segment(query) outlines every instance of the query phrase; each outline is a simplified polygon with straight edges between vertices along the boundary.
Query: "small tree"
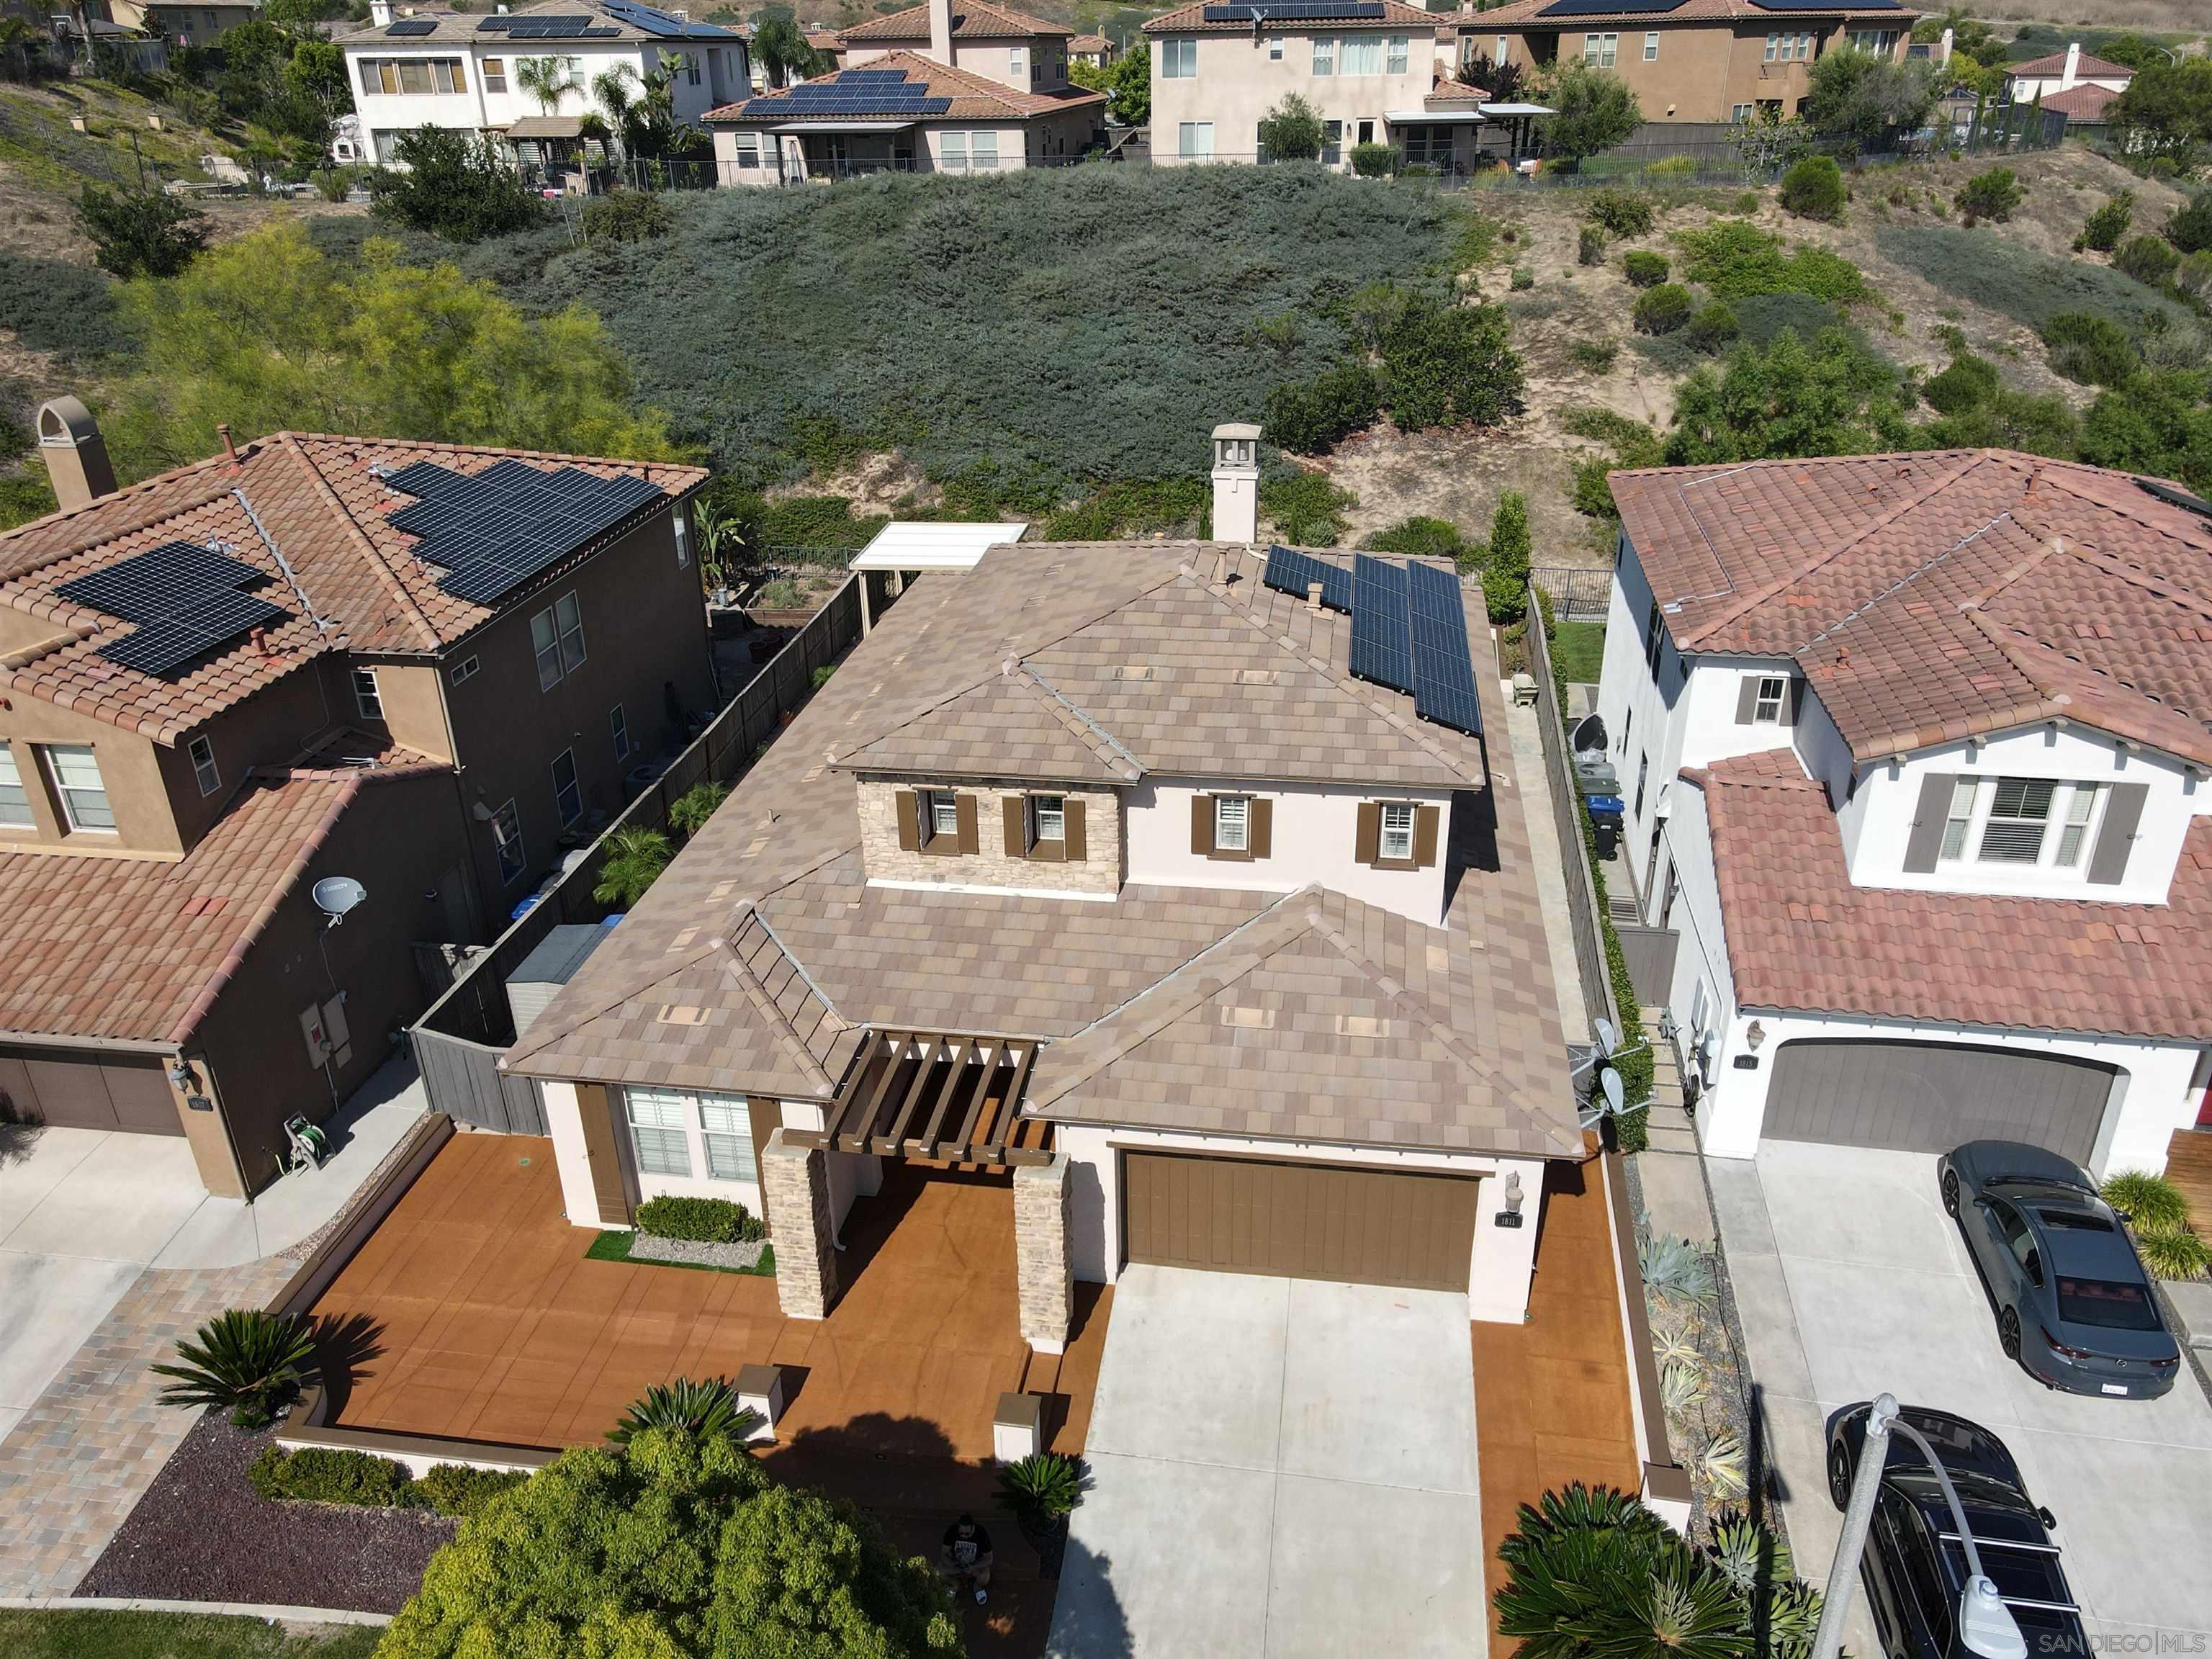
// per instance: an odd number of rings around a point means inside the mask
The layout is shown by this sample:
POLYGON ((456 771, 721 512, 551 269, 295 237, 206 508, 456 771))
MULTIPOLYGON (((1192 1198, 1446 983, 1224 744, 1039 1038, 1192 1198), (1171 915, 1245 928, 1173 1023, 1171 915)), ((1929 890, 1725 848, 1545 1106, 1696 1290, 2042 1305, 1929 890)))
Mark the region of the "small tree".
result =
POLYGON ((1727 141, 1737 153, 1740 175, 1746 185, 1764 181, 1778 168, 1784 167, 1808 151, 1814 137, 1810 128, 1800 118, 1782 118, 1778 106, 1769 106, 1749 119, 1733 125, 1727 141))
POLYGON ((1492 623, 1503 625, 1519 621, 1525 615, 1532 558, 1532 548, 1525 499, 1519 491, 1507 490, 1501 495, 1489 540, 1484 586, 1488 612, 1492 623))
POLYGON ((2131 222, 2136 194, 2130 190, 2123 189, 2102 206, 2090 213, 2073 245, 2075 251, 2091 250, 2110 253, 2118 246, 2131 222))
POLYGON ((1985 218, 2000 222, 2008 222, 2024 198, 2014 170, 2008 167, 1995 167, 1972 177, 1957 193, 1955 202, 1969 228, 1985 218))
POLYGON ((1825 52, 1812 64, 1803 112, 1813 130, 1826 137, 1847 139, 1870 149, 1899 131, 1916 128, 1924 121, 1938 94, 1934 80, 1923 61, 1901 61, 1848 46, 1825 52))
POLYGON ((556 114, 568 89, 575 84, 576 60, 558 57, 527 57, 519 58, 514 64, 514 78, 523 93, 537 102, 543 114, 556 114))
POLYGON ((1832 222, 1842 219, 1848 193, 1838 161, 1827 155, 1808 155, 1794 163, 1783 176, 1780 196, 1784 210, 1797 216, 1832 222))
POLYGON ((672 848, 665 834, 640 826, 629 825, 615 830, 607 839, 605 859, 592 897, 600 903, 625 908, 634 905, 659 878, 672 858, 672 848))
POLYGON ((1506 317, 1499 306, 1455 306, 1426 295, 1416 295, 1382 343, 1382 374, 1384 404, 1401 428, 1410 430, 1464 423, 1492 426, 1519 408, 1525 382, 1522 362, 1510 346, 1506 317))
POLYGON ((1280 161, 1316 160, 1320 155, 1324 136, 1322 122, 1315 108, 1303 97, 1293 93, 1286 96, 1259 122, 1258 139, 1267 160, 1280 161))
POLYGON ((825 55, 810 45, 790 9, 776 5, 763 11, 755 25, 751 52, 765 70, 770 87, 780 87, 825 72, 825 55))
POLYGON ((1638 297, 1632 312, 1633 325, 1639 332, 1656 336, 1673 333, 1688 323, 1695 309, 1694 301, 1687 288, 1679 283, 1668 283, 1650 288, 1638 297))
POLYGON ((400 135, 394 145, 394 156, 404 166, 380 171, 369 180, 376 214, 405 226, 458 242, 472 242, 528 228, 543 221, 543 204, 531 194, 519 173, 476 135, 455 130, 425 126, 400 135))
POLYGON ((2166 239, 2185 255, 2212 249, 2212 189, 2198 191, 2188 205, 2168 218, 2161 231, 2166 239))
POLYGON ((118 277, 171 277, 181 273, 206 246, 212 231, 211 221, 179 199, 149 192, 134 192, 88 184, 77 201, 76 215, 79 226, 94 242, 99 267, 118 277))
POLYGON ((1638 130, 1644 119, 1635 94, 1618 75, 1588 66, 1581 59, 1571 59, 1553 72, 1543 91, 1544 100, 1558 112, 1541 120, 1540 130, 1545 146, 1551 155, 1571 164, 1626 140, 1638 130))

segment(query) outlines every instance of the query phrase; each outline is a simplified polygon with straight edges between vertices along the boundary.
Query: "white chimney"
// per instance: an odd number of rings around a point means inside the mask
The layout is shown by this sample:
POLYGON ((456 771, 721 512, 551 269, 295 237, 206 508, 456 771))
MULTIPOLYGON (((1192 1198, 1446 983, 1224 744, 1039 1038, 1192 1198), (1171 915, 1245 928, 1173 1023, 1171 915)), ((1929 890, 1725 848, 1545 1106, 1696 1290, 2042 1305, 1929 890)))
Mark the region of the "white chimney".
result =
POLYGON ((371 0, 370 15, 372 26, 381 27, 388 27, 392 22, 393 14, 391 0, 371 0))
POLYGON ((2069 42, 2065 57, 2060 87, 2061 91, 2070 89, 2076 85, 2079 76, 2081 49, 2079 42, 2069 42))
POLYGON ((1952 58, 1954 44, 1954 30, 1947 27, 1942 32, 1936 61, 1939 66, 1948 65, 1952 58))
POLYGON ((949 67, 954 64, 952 40, 953 17, 951 0, 928 0, 930 33, 929 46, 925 55, 949 67))
POLYGON ((1257 541, 1257 492, 1260 473, 1256 451, 1261 428, 1253 424, 1231 422, 1216 426, 1212 434, 1214 463, 1212 476, 1212 537, 1218 541, 1252 544, 1257 541))

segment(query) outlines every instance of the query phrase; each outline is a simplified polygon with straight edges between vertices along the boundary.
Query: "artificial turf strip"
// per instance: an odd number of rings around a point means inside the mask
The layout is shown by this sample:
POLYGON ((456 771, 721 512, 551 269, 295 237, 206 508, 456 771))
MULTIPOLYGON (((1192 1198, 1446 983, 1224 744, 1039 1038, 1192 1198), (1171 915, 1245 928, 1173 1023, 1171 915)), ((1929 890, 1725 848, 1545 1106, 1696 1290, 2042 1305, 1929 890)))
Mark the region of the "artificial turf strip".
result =
POLYGON ((130 1611, 0 1610, 0 1651, 13 1659, 368 1659, 384 1632, 378 1626, 328 1626, 293 1632, 252 1617, 130 1611))
MULTIPOLYGON (((629 1262, 631 1243, 635 1235, 626 1229, 600 1231, 586 1253, 588 1260, 629 1262)), ((750 1267, 727 1267, 700 1263, 640 1260, 635 1265, 764 1276, 774 1276, 775 1263, 772 1246, 765 1247, 756 1265, 750 1267)))
POLYGON ((1578 622, 1559 622, 1553 649, 1555 663, 1567 684, 1595 684, 1600 680, 1604 646, 1605 626, 1602 623, 1578 622))

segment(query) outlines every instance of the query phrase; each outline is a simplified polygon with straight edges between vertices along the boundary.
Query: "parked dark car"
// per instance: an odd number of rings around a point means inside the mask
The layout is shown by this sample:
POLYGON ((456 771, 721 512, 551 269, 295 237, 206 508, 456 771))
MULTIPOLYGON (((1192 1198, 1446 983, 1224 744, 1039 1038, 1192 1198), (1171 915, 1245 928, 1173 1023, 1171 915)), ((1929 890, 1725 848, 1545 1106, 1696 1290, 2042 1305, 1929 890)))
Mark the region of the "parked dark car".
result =
MULTIPOLYGON (((1931 1442, 1959 1497, 1983 1567, 2022 1633, 2029 1656, 2088 1655, 2087 1639, 2051 1534, 2057 1519, 2030 1499, 2013 1457, 1996 1435, 1966 1419, 1932 1409, 1906 1406, 1899 1417, 1931 1442)), ((1957 1629, 1959 1607, 1968 1580, 1967 1560, 1949 1506, 1925 1457, 1910 1439, 1893 1431, 1859 1571, 1874 1623, 1887 1659, 1969 1659, 1957 1629)), ((1839 1510, 1847 1506, 1869 1407, 1863 1402, 1837 1411, 1828 1423, 1828 1474, 1832 1498, 1839 1510)))
POLYGON ((1939 1160, 1939 1182, 1945 1210, 1957 1220, 1996 1315, 2000 1340, 2005 1353, 2045 1385, 2079 1394, 2150 1399, 2166 1394, 2177 1376, 2181 1354, 2126 1231, 2086 1173, 2063 1157, 2037 1146, 1982 1139, 1961 1146, 1939 1160))

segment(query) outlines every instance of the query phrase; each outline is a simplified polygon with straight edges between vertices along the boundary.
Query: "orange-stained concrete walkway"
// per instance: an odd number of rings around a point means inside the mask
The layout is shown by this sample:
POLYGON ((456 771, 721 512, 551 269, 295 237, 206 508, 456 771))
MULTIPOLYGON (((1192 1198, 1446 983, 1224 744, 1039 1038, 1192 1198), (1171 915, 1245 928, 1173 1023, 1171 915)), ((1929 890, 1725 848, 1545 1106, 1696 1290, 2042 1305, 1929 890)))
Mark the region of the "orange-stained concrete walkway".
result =
POLYGON ((1519 1506, 1574 1481, 1638 1492, 1642 1474, 1631 1417, 1630 1379, 1600 1166, 1550 1164, 1528 1322, 1520 1326, 1477 1322, 1472 1327, 1481 1513, 1494 1626, 1496 1593, 1506 1579, 1497 1547, 1515 1529, 1519 1506))

